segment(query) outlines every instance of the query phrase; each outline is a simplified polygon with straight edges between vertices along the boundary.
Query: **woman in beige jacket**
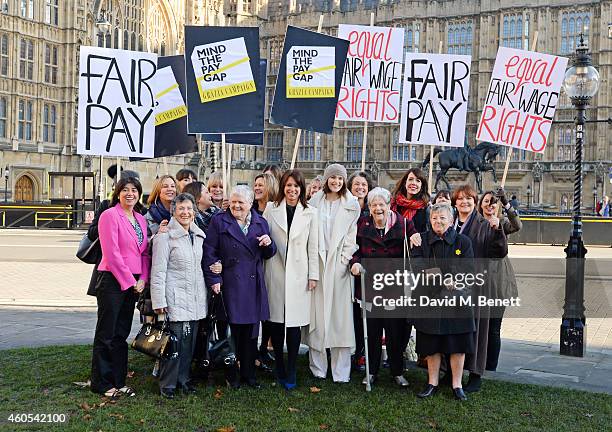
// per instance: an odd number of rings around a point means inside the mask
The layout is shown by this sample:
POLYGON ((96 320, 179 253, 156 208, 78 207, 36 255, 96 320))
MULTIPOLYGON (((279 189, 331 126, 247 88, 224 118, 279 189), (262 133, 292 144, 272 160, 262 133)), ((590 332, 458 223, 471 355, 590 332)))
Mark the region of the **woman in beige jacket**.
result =
POLYGON ((319 232, 318 244, 319 260, 319 287, 313 293, 312 299, 311 320, 308 330, 307 342, 309 346, 310 368, 316 378, 326 378, 328 367, 326 349, 330 347, 332 376, 335 382, 348 382, 350 378, 351 353, 355 346, 352 309, 353 279, 349 271, 349 262, 358 247, 356 243, 357 221, 360 215, 360 205, 347 189, 347 175, 345 167, 338 164, 331 164, 324 171, 323 189, 312 197, 309 204, 317 208, 319 232))
POLYGON ((277 254, 265 263, 265 279, 268 292, 272 341, 275 353, 275 363, 277 378, 280 384, 289 390, 296 386, 296 364, 301 338, 301 327, 309 325, 311 320, 310 312, 311 292, 316 288, 319 277, 317 210, 307 204, 305 180, 301 172, 296 170, 289 170, 283 174, 278 195, 276 201, 269 203, 263 215, 268 222, 272 238, 277 246, 277 254), (285 367, 283 351, 286 336, 288 356, 287 367, 285 367))

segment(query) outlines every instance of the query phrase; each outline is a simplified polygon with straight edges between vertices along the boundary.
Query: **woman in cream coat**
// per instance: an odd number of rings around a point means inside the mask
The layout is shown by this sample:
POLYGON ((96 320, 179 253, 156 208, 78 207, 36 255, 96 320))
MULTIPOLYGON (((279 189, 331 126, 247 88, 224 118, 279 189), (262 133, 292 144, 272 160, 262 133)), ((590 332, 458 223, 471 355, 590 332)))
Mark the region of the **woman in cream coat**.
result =
POLYGON ((328 366, 326 349, 330 347, 332 376, 335 382, 348 382, 350 378, 351 360, 351 353, 355 346, 355 338, 353 325, 352 304, 353 279, 349 271, 349 262, 358 247, 356 243, 357 221, 360 215, 360 207, 358 202, 347 190, 347 171, 342 165, 332 164, 326 168, 324 174, 323 189, 312 197, 309 204, 317 208, 319 231, 319 288, 313 292, 311 308, 311 322, 308 328, 307 344, 309 345, 310 369, 316 378, 326 378, 328 366))
POLYGON ((275 202, 268 203, 263 215, 268 222, 272 238, 276 245, 278 253, 265 263, 265 278, 269 301, 271 334, 275 355, 275 363, 277 378, 280 384, 289 390, 296 386, 296 364, 301 338, 301 327, 309 325, 311 320, 310 309, 312 292, 316 287, 319 276, 317 211, 306 202, 306 185, 302 173, 296 170, 288 170, 282 176, 279 193, 275 202), (283 351, 286 336, 288 356, 287 368, 284 361, 283 351))

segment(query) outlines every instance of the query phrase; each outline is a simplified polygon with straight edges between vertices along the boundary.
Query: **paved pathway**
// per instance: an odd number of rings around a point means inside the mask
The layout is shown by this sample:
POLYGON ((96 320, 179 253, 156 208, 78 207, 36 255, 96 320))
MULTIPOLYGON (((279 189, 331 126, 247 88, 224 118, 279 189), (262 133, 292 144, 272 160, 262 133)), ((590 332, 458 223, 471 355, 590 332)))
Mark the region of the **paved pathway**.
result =
MULTIPOLYGON (((499 371, 488 376, 494 379, 569 387, 591 391, 612 393, 612 314, 609 309, 612 302, 612 276, 608 276, 612 268, 612 248, 591 248, 588 255, 592 263, 587 269, 586 294, 587 317, 587 355, 583 358, 561 357, 558 353, 559 330, 564 284, 563 248, 548 246, 511 246, 510 252, 519 280, 520 296, 547 298, 545 308, 527 317, 505 318, 502 330, 503 343, 499 371)), ((91 344, 96 320, 95 298, 85 295, 92 267, 78 261, 73 255, 83 233, 66 231, 12 231, 0 230, 0 313, 3 319, 3 325, 0 331, 0 349, 49 345, 91 344)), ((134 315, 133 334, 139 328, 138 315, 134 315)))

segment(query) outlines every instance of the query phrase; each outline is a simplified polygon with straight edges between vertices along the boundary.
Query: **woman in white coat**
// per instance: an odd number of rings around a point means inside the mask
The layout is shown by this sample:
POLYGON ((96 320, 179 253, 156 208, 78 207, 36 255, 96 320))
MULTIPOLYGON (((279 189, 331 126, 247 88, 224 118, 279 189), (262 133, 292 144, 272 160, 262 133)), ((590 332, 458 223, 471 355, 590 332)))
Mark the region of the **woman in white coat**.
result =
POLYGON ((268 221, 272 240, 277 246, 277 254, 265 263, 265 278, 269 301, 271 338, 274 349, 277 381, 288 390, 293 389, 296 385, 296 362, 301 341, 301 328, 310 324, 311 291, 316 288, 319 277, 317 212, 315 208, 309 206, 306 200, 306 187, 304 178, 301 172, 296 170, 289 170, 283 174, 277 199, 273 202, 269 202, 262 216, 268 221), (283 355, 285 339, 287 344, 288 357, 286 368, 283 355))
POLYGON ((316 193, 308 203, 317 208, 319 231, 319 288, 313 292, 311 307, 311 320, 308 330, 307 342, 310 348, 309 352, 310 368, 316 378, 326 378, 328 367, 326 349, 330 347, 332 377, 335 382, 348 382, 350 378, 351 360, 351 353, 355 346, 355 338, 353 325, 352 302, 353 279, 349 271, 349 262, 358 247, 356 243, 357 221, 360 215, 360 205, 347 189, 347 170, 340 164, 331 164, 324 170, 323 189, 316 193))

